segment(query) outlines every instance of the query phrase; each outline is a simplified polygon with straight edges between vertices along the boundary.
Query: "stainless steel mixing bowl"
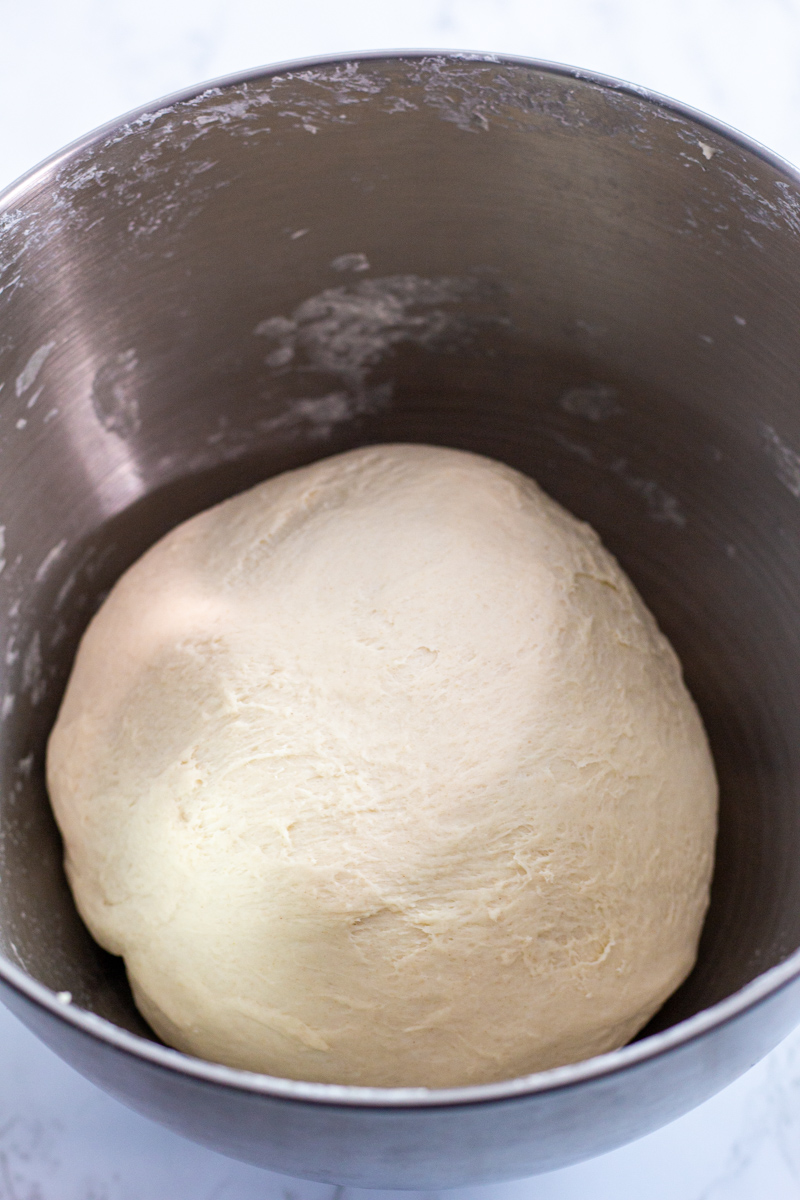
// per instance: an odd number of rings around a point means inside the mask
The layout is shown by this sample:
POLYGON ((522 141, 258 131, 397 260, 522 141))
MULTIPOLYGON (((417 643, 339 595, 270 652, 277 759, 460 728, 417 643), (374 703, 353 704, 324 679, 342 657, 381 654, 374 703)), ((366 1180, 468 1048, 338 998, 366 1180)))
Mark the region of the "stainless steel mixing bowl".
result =
POLYGON ((490 56, 404 54, 320 62, 250 74, 163 102, 86 138, 25 178, 0 200, 0 643, 5 656, 0 694, 0 983, 6 1003, 69 1063, 126 1103, 198 1141, 282 1172, 355 1185, 442 1186, 544 1171, 611 1148, 687 1111, 755 1062, 800 1019, 800 195, 797 173, 743 137, 670 101, 570 69, 490 56), (111 581, 156 538, 191 513, 270 474, 359 444, 397 440, 439 443, 482 451, 520 468, 597 529, 634 579, 678 651, 709 731, 723 792, 714 893, 696 970, 634 1045, 595 1060, 508 1083, 445 1092, 365 1090, 270 1079, 196 1061, 159 1045, 136 1014, 119 962, 97 949, 77 917, 61 869, 61 848, 44 793, 43 751, 80 633, 111 581))

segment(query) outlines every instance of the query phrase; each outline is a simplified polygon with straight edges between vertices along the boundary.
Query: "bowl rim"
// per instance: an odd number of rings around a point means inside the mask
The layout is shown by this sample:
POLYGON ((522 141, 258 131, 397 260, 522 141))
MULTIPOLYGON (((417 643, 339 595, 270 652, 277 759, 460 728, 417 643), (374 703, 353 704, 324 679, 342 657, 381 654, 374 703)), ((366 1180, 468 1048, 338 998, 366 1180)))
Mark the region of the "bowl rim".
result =
MULTIPOLYGON (((0 953, 0 980, 14 993, 68 1025, 144 1062, 203 1082, 289 1101, 327 1106, 374 1109, 424 1109, 483 1104, 571 1088, 625 1071, 704 1037, 760 1005, 800 977, 800 947, 782 961, 719 1002, 664 1030, 613 1051, 571 1064, 494 1083, 445 1088, 353 1086, 287 1079, 230 1067, 196 1058, 131 1032, 73 1003, 69 993, 50 990, 0 953)), ((0 192, 0 220, 18 201, 55 175, 69 160, 112 135, 152 120, 172 106, 194 100, 214 90, 222 90, 277 76, 348 64, 402 60, 441 60, 518 66, 540 73, 564 77, 628 96, 686 119, 765 162, 800 188, 800 169, 742 132, 697 109, 655 91, 601 73, 559 63, 508 54, 436 49, 395 49, 316 56, 257 67, 202 82, 146 103, 92 130, 40 162, 0 192)))

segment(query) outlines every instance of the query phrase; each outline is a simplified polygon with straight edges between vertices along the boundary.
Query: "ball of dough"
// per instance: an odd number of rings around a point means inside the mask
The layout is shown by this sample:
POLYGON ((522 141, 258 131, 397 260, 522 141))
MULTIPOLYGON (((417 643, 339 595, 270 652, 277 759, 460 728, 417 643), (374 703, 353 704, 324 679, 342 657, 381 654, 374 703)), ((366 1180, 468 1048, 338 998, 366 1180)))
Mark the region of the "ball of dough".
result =
POLYGON ((356 450, 283 474, 192 518, 159 541, 120 579, 85 634, 48 750, 48 785, 66 848, 66 868, 80 912, 99 943, 125 960, 137 1005, 165 1042, 200 1057, 284 1077, 349 1084, 451 1086, 499 1080, 590 1057, 626 1043, 690 971, 707 903, 715 834, 716 782, 704 732, 674 653, 627 578, 594 534, 517 471, 474 454, 419 445, 389 445, 356 450))

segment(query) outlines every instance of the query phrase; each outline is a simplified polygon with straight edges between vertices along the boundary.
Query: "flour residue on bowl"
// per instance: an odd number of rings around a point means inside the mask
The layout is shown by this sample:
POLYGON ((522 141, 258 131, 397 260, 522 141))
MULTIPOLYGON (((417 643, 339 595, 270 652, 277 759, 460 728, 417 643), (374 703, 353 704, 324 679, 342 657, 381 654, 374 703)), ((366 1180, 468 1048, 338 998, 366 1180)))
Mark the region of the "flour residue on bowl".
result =
POLYGON ((21 397, 33 384, 51 351, 55 348, 56 342, 51 340, 37 348, 29 358, 21 373, 16 377, 15 388, 17 397, 21 397))
POLYGON ((97 417, 104 429, 125 438, 138 431, 141 424, 136 388, 136 371, 139 364, 136 348, 129 348, 104 363, 96 372, 92 388, 92 404, 97 417))
POLYGON ((595 423, 599 423, 623 412, 618 402, 619 396, 618 390, 612 386, 597 382, 568 388, 559 398, 558 405, 565 412, 583 417, 595 423))
POLYGON ((340 255, 333 259, 330 264, 331 268, 339 272, 362 272, 370 269, 370 264, 366 255, 362 252, 355 252, 340 255))
POLYGON ((43 663, 40 632, 36 630, 31 637, 25 651, 22 666, 22 691, 30 695, 31 704, 35 706, 39 704, 43 698, 46 690, 46 684, 43 673, 43 663))
MULTIPOLYGON (((201 210, 217 189, 230 186, 232 179, 220 173, 218 157, 209 150, 212 135, 223 128, 229 137, 257 140, 293 130, 307 136, 357 123, 364 106, 378 103, 382 112, 402 119, 426 107, 467 133, 485 135, 495 125, 525 130, 545 120, 573 130, 598 122, 585 97, 599 89, 590 81, 542 75, 531 89, 529 68, 502 61, 496 54, 429 54, 390 62, 354 60, 290 71, 226 87, 213 86, 192 97, 140 114, 62 168, 51 211, 32 234, 36 237, 56 231, 66 222, 83 226, 87 219, 82 210, 82 193, 100 193, 107 204, 131 210, 126 234, 144 240, 165 224, 177 232, 201 210), (124 150, 112 158, 107 151, 126 142, 124 150)), ((615 109, 613 93, 608 92, 608 111, 602 116, 602 131, 614 136, 620 133, 649 148, 648 121, 671 119, 644 102, 634 116, 624 108, 615 109)))
POLYGON ((767 454, 774 462, 778 479, 795 497, 800 498, 800 455, 795 451, 781 438, 773 427, 763 422, 761 426, 761 432, 767 454))
POLYGON ((623 457, 606 458, 590 447, 569 437, 559 430, 554 430, 549 433, 555 442, 570 454, 617 476, 627 487, 644 501, 650 518, 660 523, 667 524, 683 529, 687 523, 687 517, 678 499, 655 480, 635 473, 631 470, 628 460, 623 457))
POLYGON ((43 582, 53 566, 59 559, 62 555, 66 547, 67 543, 67 539, 63 539, 51 548, 40 564, 35 573, 34 578, 37 584, 43 582))
POLYGON ((266 341, 264 361, 277 385, 291 373, 298 379, 329 384, 319 395, 305 395, 291 401, 283 414, 260 423, 262 432, 310 427, 313 436, 328 437, 335 427, 362 414, 380 411, 391 403, 393 381, 370 383, 370 372, 404 342, 422 349, 443 351, 470 344, 478 330, 488 324, 507 324, 507 319, 496 312, 476 311, 476 306, 499 290, 476 276, 426 278, 412 273, 373 279, 326 289, 302 302, 289 316, 277 315, 263 319, 252 332, 266 341), (338 385, 330 388, 332 378, 338 385))
POLYGON ((625 458, 617 458, 610 465, 610 470, 619 476, 628 487, 644 499, 650 515, 653 520, 674 525, 679 528, 685 527, 687 519, 676 497, 669 493, 656 481, 632 473, 625 458))

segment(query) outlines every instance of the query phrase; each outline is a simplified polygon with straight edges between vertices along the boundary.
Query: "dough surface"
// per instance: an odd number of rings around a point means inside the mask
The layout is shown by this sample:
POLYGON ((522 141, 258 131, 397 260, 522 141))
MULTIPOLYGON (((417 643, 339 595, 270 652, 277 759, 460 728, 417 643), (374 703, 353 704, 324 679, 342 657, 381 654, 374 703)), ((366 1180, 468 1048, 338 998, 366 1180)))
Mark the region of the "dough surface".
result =
POLYGON ((628 1042, 690 971, 708 899, 716 825, 716 780, 704 732, 673 652, 627 578, 593 533, 516 471, 478 455, 416 444, 359 449, 279 476, 188 520, 157 543, 121 577, 84 635, 48 750, 48 787, 65 843, 67 872, 80 912, 98 942, 125 960, 137 1005, 164 1041, 193 1055, 279 1076, 344 1084, 452 1086, 504 1079, 593 1056, 628 1042))

